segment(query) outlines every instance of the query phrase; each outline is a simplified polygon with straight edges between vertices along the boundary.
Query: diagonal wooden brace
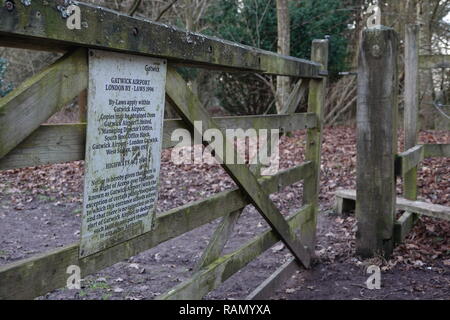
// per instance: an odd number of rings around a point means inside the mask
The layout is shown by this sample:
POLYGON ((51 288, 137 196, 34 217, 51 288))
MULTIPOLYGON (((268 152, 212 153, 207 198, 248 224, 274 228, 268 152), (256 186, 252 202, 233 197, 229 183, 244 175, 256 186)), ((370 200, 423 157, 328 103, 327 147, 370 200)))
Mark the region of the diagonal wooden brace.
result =
MULTIPOLYGON (((256 178, 246 166, 242 164, 229 164, 223 159, 218 159, 221 163, 226 172, 230 175, 235 182, 248 196, 251 202, 266 221, 290 250, 298 261, 306 268, 310 268, 310 254, 297 237, 291 231, 286 221, 275 205, 258 182, 256 178)), ((220 130, 216 123, 211 118, 202 106, 198 99, 189 88, 183 78, 178 74, 174 68, 169 66, 167 74, 166 93, 169 100, 189 127, 195 130, 194 121, 201 121, 204 130, 211 129, 216 129, 220 130)), ((228 141, 225 136, 224 142, 225 144, 225 150, 224 154, 234 154, 234 144, 228 141)), ((202 136, 202 131, 198 133, 202 136)), ((236 163, 243 163, 238 161, 236 163)))
POLYGON ((87 63, 87 56, 86 49, 81 48, 66 54, 50 66, 39 73, 28 79, 17 88, 5 97, 0 99, 0 159, 7 154, 32 133, 43 123, 79 94, 87 85, 88 80, 87 63))

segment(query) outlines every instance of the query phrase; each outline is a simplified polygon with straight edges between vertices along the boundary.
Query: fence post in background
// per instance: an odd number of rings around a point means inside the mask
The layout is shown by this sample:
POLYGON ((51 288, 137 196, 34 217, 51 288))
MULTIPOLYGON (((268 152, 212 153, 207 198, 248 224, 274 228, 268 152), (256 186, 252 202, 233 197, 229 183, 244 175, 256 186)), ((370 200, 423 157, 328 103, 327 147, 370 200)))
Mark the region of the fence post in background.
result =
MULTIPOLYGON (((404 152, 418 144, 418 124, 419 102, 419 79, 419 46, 418 41, 419 29, 419 25, 408 25, 406 29, 405 42, 405 80, 404 99, 405 103, 404 112, 404 152)), ((417 200, 417 166, 404 175, 404 198, 411 200, 417 200)))
POLYGON ((357 254, 366 257, 371 257, 377 254, 390 255, 393 249, 393 233, 396 199, 396 193, 394 163, 397 150, 398 74, 397 56, 398 52, 398 38, 396 33, 392 28, 378 27, 364 30, 359 55, 358 78, 357 129, 357 191, 356 214, 358 230, 356 236, 357 254))
MULTIPOLYGON (((311 161, 313 164, 313 172, 309 177, 305 178, 304 183, 303 200, 304 204, 312 204, 312 209, 310 215, 306 223, 302 225, 300 232, 301 241, 309 248, 311 254, 315 253, 315 244, 317 221, 317 215, 319 211, 319 187, 320 171, 321 155, 322 133, 324 114, 324 109, 327 78, 325 77, 318 79, 311 79, 309 85, 308 112, 317 114, 318 124, 316 128, 307 130, 307 139, 306 146, 305 161, 311 161)), ((329 44, 328 40, 313 40, 312 47, 311 60, 322 65, 321 71, 328 71, 328 58, 329 44)))

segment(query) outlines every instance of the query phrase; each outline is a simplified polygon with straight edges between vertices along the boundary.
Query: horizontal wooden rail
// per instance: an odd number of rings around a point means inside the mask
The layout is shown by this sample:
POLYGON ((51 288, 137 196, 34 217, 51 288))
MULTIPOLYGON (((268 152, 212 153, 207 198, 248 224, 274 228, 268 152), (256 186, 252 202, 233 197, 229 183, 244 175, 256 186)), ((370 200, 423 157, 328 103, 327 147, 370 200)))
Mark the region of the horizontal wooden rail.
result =
POLYGON ((246 297, 246 300, 268 300, 275 295, 277 289, 283 285, 295 272, 301 270, 300 267, 295 259, 291 259, 280 267, 268 278, 264 281, 253 291, 246 297))
MULTIPOLYGON (((53 114, 69 102, 87 87, 87 58, 84 48, 66 55, 54 64, 28 80, 7 96, 0 99, 0 169, 6 169, 79 160, 84 159, 84 151, 85 133, 82 125, 46 126, 39 126, 53 114), (17 149, 13 150, 20 142, 24 142, 17 149), (2 159, 7 154, 9 155, 2 159)), ((313 128, 317 126, 317 118, 313 113, 308 114, 227 117, 216 118, 221 129, 230 128, 279 129, 285 132, 301 129, 313 128)), ((170 136, 176 128, 187 128, 183 122, 179 121, 165 123, 164 138, 165 146, 170 147, 176 144, 170 141, 170 136)))
MULTIPOLYGON (((197 300, 202 298, 209 292, 217 288, 222 283, 253 260, 279 241, 279 239, 274 231, 269 230, 258 236, 239 249, 218 259, 203 269, 196 273, 190 278, 156 299, 163 300, 197 300)), ((298 230, 302 224, 311 219, 311 205, 306 205, 300 211, 288 218, 288 224, 292 231, 298 230)))
POLYGON ((403 210, 431 217, 445 220, 450 221, 450 207, 448 207, 436 204, 429 203, 421 201, 415 201, 409 200, 402 198, 397 198, 397 209, 403 210))
POLYGON ((404 152, 397 155, 396 162, 396 175, 404 175, 414 168, 416 168, 419 163, 424 160, 424 149, 423 145, 418 145, 404 152))
MULTIPOLYGON (((66 283, 67 277, 66 268, 71 265, 78 265, 81 269, 83 277, 96 272, 139 253, 152 248, 163 242, 172 239, 221 217, 229 213, 243 208, 250 203, 248 198, 237 188, 222 192, 205 199, 171 210, 157 217, 155 230, 141 235, 83 259, 79 259, 79 243, 77 243, 8 265, 0 267, 0 299, 29 299, 46 293, 52 290, 63 287, 66 283)), ((267 193, 279 192, 282 188, 301 180, 311 175, 313 168, 312 162, 307 162, 297 167, 281 171, 275 176, 261 178, 259 181, 267 193)))
POLYGON ((66 20, 58 8, 64 8, 60 1, 52 0, 45 1, 31 1, 31 4, 26 6, 17 1, 14 10, 8 11, 5 5, 0 8, 0 45, 24 47, 58 49, 76 46, 124 52, 135 54, 154 56, 168 59, 174 62, 181 62, 201 66, 212 66, 218 68, 222 68, 308 78, 317 77, 319 72, 319 65, 306 60, 289 57, 239 44, 178 29, 174 27, 126 15, 97 6, 74 1, 81 11, 82 26, 81 30, 69 30, 66 25, 66 20))
MULTIPOLYGON (((79 160, 83 160, 85 155, 86 124, 63 124, 61 125, 42 125, 26 139, 4 157, 0 159, 0 170, 19 168, 24 167, 66 162, 79 160)), ((283 115, 245 116, 221 117, 214 118, 222 129, 235 129, 239 128, 246 130, 251 128, 258 129, 280 129, 280 131, 287 132, 316 127, 317 123, 317 118, 315 114, 311 113, 297 113, 299 114, 283 115)), ((164 120, 163 144, 163 148, 170 148, 176 145, 179 141, 172 141, 171 136, 175 129, 188 129, 183 120, 164 120)))
POLYGON ((450 144, 420 144, 404 152, 397 155, 396 162, 396 175, 404 175, 408 173, 412 169, 416 168, 419 163, 425 159, 435 157, 450 157, 450 144))
POLYGON ((424 145, 425 151, 424 149, 425 158, 440 157, 450 157, 450 144, 426 144, 424 145))
POLYGON ((420 56, 419 57, 419 68, 423 69, 444 68, 450 68, 450 55, 422 55, 420 56))

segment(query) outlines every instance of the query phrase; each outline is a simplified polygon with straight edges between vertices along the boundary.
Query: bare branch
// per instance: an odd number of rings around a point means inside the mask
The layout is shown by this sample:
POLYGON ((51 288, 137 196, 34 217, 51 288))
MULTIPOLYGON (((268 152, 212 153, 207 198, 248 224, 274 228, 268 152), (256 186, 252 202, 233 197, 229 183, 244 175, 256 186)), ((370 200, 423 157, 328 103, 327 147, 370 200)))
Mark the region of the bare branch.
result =
POLYGON ((128 13, 131 16, 133 16, 136 12, 140 5, 142 1, 143 0, 135 0, 133 4, 128 13))
POLYGON ((159 21, 166 12, 171 9, 178 0, 173 0, 172 2, 161 11, 155 21, 159 21))

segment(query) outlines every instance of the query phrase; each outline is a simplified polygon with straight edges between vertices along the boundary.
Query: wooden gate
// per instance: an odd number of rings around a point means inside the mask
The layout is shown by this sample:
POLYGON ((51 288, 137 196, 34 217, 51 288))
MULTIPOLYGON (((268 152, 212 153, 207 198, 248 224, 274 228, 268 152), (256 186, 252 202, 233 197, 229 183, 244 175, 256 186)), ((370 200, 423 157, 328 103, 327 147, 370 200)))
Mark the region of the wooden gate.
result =
MULTIPOLYGON (((79 265, 83 277, 98 271, 222 217, 222 221, 217 228, 193 276, 158 298, 165 299, 199 299, 279 241, 283 241, 296 258, 286 264, 252 294, 252 298, 266 297, 271 288, 297 269, 299 264, 309 268, 314 250, 318 199, 323 109, 328 57, 328 41, 315 40, 312 49, 312 61, 283 56, 258 49, 176 29, 172 27, 124 15, 96 6, 74 2, 80 8, 82 23, 81 30, 67 28, 64 1, 49 0, 44 2, 34 1, 27 5, 18 2, 6 1, 0 12, 0 46, 63 52, 64 56, 52 65, 26 81, 15 90, 0 100, 0 169, 42 165, 84 159, 86 123, 62 125, 42 125, 48 118, 83 92, 88 83, 87 49, 91 48, 168 59, 166 95, 183 120, 165 120, 163 148, 173 147, 170 137, 174 129, 183 128, 194 130, 193 121, 202 121, 204 128, 251 128, 280 129, 285 132, 307 128, 306 162, 270 177, 261 177, 257 171, 253 172, 245 165, 222 165, 239 187, 158 215, 156 219, 156 229, 84 258, 79 258, 79 242, 28 259, 0 267, 0 298, 7 299, 33 298, 65 285, 68 276, 66 270, 69 265, 79 265), (297 82, 282 115, 211 118, 176 69, 177 64, 238 72, 252 72, 293 77, 297 82), (253 204, 273 229, 259 235, 232 253, 221 255, 233 226, 243 208, 249 204, 253 204), (304 179, 304 206, 296 213, 285 219, 267 195, 304 179), (294 113, 300 98, 309 85, 308 113, 294 113)), ((234 148, 233 143, 227 143, 225 148, 234 148)))

